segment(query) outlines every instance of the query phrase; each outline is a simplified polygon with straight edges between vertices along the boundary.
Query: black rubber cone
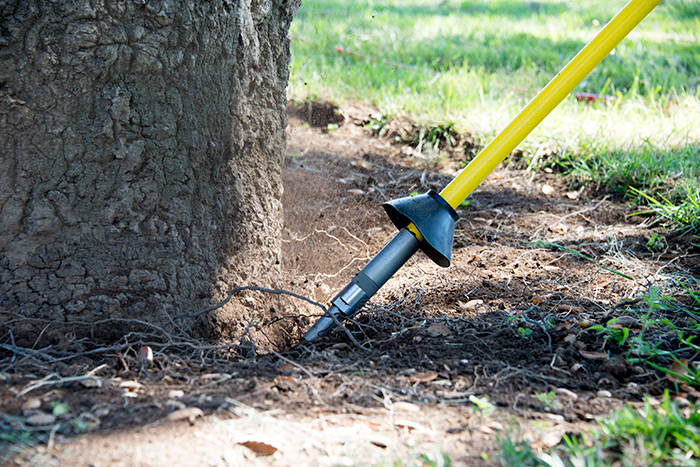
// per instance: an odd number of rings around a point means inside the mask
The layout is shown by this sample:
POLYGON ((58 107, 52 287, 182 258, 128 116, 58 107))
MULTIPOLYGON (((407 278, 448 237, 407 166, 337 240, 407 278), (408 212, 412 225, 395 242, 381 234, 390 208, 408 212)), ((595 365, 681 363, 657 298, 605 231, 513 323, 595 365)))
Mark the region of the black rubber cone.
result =
POLYGON ((431 190, 424 194, 402 198, 384 203, 383 207, 394 224, 398 229, 402 229, 413 223, 424 238, 424 241, 420 243, 420 247, 434 262, 443 267, 450 265, 455 223, 458 218, 457 212, 435 191, 431 190))

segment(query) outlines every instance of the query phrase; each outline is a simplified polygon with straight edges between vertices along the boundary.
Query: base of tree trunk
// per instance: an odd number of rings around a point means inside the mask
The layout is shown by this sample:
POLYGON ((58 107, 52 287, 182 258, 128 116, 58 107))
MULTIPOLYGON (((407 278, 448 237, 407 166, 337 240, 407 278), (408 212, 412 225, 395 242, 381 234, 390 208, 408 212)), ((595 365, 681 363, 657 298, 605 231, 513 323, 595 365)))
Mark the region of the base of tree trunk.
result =
POLYGON ((281 220, 281 164, 285 149, 284 128, 289 55, 288 26, 300 2, 280 0, 133 2, 58 1, 11 2, 0 9, 0 217, 0 330, 34 346, 84 337, 112 341, 132 331, 189 336, 240 336, 251 316, 269 313, 269 303, 258 297, 255 303, 237 298, 221 310, 197 315, 197 311, 220 300, 231 287, 239 285, 274 285, 278 282, 281 220))

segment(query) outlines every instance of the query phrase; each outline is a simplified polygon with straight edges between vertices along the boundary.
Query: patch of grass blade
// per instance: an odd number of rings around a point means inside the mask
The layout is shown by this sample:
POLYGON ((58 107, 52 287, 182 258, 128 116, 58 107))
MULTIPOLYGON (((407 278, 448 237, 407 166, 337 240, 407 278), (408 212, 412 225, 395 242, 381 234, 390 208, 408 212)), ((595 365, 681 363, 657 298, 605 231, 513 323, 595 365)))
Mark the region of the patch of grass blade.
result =
POLYGON ((552 467, 664 465, 695 466, 700 463, 700 406, 693 404, 687 407, 681 407, 677 402, 673 401, 667 391, 657 408, 648 397, 640 410, 628 405, 599 422, 597 427, 579 435, 564 435, 562 443, 547 453, 534 452, 527 442, 516 439, 512 432, 498 438, 501 462, 506 466, 548 466, 552 467))
POLYGON ((625 274, 608 267, 602 264, 594 258, 573 248, 568 248, 562 245, 555 243, 540 241, 529 242, 529 244, 539 248, 544 248, 553 249, 564 252, 576 257, 590 261, 598 267, 609 272, 629 280, 634 281, 635 279, 625 274))
POLYGON ((649 209, 634 213, 634 215, 647 214, 653 214, 667 223, 672 227, 684 232, 700 233, 700 187, 696 188, 692 188, 687 185, 683 187, 685 192, 672 198, 667 197, 660 193, 653 195, 632 187, 629 190, 643 200, 647 202, 649 209))
POLYGON ((545 466, 548 464, 538 458, 538 454, 534 452, 526 441, 522 440, 514 440, 514 435, 512 431, 497 437, 497 443, 500 450, 500 454, 499 458, 504 466, 545 466))
POLYGON ((648 209, 635 213, 639 215, 655 215, 671 228, 689 232, 700 232, 700 186, 697 182, 700 178, 700 146, 692 144, 679 148, 663 149, 648 144, 643 146, 632 147, 627 150, 608 150, 605 146, 587 145, 582 152, 573 152, 564 148, 559 148, 559 152, 538 164, 541 167, 555 168, 570 178, 573 186, 592 183, 608 191, 620 193, 638 204, 648 204, 648 209))
POLYGON ((598 429, 587 436, 565 438, 564 454, 567 458, 567 465, 623 465, 697 465, 700 461, 700 413, 697 404, 682 408, 666 393, 658 408, 654 408, 647 397, 642 410, 636 410, 628 404, 608 418, 599 423, 598 429))
POLYGON ((633 315, 637 315, 641 326, 639 331, 619 326, 617 322, 619 318, 613 318, 604 325, 599 324, 590 327, 589 331, 596 331, 598 335, 617 344, 625 353, 626 360, 632 365, 638 365, 644 363, 665 374, 676 384, 687 384, 693 386, 700 386, 700 369, 693 361, 700 353, 700 343, 694 342, 700 331, 700 308, 697 295, 687 284, 679 283, 696 303, 686 306, 677 298, 661 295, 659 287, 653 285, 642 299, 643 307, 639 310, 626 310, 633 315))

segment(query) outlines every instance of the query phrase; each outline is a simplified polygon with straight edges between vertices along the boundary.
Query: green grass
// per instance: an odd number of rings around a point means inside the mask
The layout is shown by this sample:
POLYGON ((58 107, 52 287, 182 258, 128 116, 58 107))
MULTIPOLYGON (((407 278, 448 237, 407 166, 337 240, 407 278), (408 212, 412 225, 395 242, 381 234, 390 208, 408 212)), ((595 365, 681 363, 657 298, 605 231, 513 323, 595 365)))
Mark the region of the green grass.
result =
MULTIPOLYGON (((339 102, 358 101, 377 106, 384 121, 404 113, 428 133, 437 128, 436 139, 453 132, 472 134, 478 146, 487 143, 627 2, 594 0, 584 2, 491 0, 393 1, 306 0, 291 27, 293 60, 288 94, 297 99, 321 97, 339 102)), ((625 193, 630 185, 658 201, 660 194, 674 206, 692 206, 698 197, 689 197, 680 185, 697 189, 700 172, 700 17, 699 0, 665 0, 574 92, 601 93, 610 98, 584 104, 569 96, 520 146, 527 158, 549 157, 530 167, 556 166, 575 183, 592 183, 625 193)), ((647 204, 647 199, 631 193, 631 198, 647 204)))
MULTIPOLYGON (((497 130, 594 36, 604 23, 614 15, 624 2, 595 1, 568 3, 560 1, 439 1, 427 2, 390 0, 381 2, 367 1, 311 0, 305 2, 292 25, 293 59, 290 93, 293 97, 323 96, 338 100, 353 99, 375 104, 388 113, 407 112, 418 118, 439 121, 450 115, 477 132, 497 130), (337 45, 364 57, 336 52, 337 45), (486 113, 492 118, 481 120, 486 113)), ((655 114, 674 113, 677 106, 697 105, 696 95, 700 81, 700 60, 697 16, 677 14, 678 0, 667 0, 580 85, 578 91, 608 94, 628 99, 615 105, 618 113, 636 113, 637 104, 656 103, 655 114), (671 41, 666 36, 685 39, 671 41)), ((598 120, 606 118, 608 111, 567 102, 567 111, 598 120)), ((644 120, 654 116, 636 116, 644 120)))
POLYGON ((658 408, 652 406, 648 399, 640 411, 628 405, 616 412, 609 418, 599 423, 598 429, 589 435, 576 438, 567 438, 564 451, 572 465, 611 465, 615 462, 625 466, 646 465, 679 465, 696 466, 700 461, 700 413, 696 404, 684 409, 677 403, 672 401, 667 392, 658 408))
POLYGON ((650 286, 646 295, 642 296, 639 307, 620 310, 620 314, 603 324, 597 324, 588 328, 588 332, 594 332, 601 338, 600 346, 626 359, 631 366, 646 365, 665 374, 677 389, 683 384, 700 388, 700 369, 697 358, 700 353, 700 342, 696 339, 700 332, 700 281, 693 278, 686 278, 684 283, 678 280, 671 286, 674 296, 662 295, 659 286, 650 286), (622 318, 626 315, 639 325, 632 328, 622 325, 622 318))
POLYGON ((626 466, 660 465, 697 466, 700 462, 700 406, 693 404, 684 408, 676 402, 666 393, 657 408, 647 399, 640 410, 628 405, 598 423, 598 427, 587 433, 571 436, 565 435, 563 442, 548 453, 535 453, 526 442, 518 440, 512 432, 498 438, 503 466, 521 465, 526 466, 577 467, 582 466, 626 466))
POLYGON ((572 188, 584 184, 592 184, 612 192, 620 193, 636 204, 647 207, 637 212, 638 215, 655 214, 661 223, 673 229, 700 233, 700 145, 696 142, 689 142, 685 146, 664 148, 647 143, 634 146, 625 151, 608 149, 600 146, 584 146, 576 152, 566 149, 560 149, 545 160, 535 161, 539 167, 545 166, 559 170, 569 178, 572 188))

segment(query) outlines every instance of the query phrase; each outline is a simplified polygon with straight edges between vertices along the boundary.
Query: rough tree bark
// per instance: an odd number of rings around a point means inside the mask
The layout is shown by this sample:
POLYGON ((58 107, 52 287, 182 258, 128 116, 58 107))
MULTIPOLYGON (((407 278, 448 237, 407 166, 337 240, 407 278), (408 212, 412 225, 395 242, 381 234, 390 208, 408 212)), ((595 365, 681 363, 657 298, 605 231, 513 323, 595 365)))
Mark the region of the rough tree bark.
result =
MULTIPOLYGON (((61 323, 101 323, 105 326, 71 326, 74 331, 112 340, 130 329, 126 320, 137 319, 174 329, 170 317, 209 305, 231 287, 242 283, 273 284, 278 280, 281 181, 280 169, 285 147, 284 132, 289 53, 288 28, 300 0, 36 0, 0 3, 0 328, 32 342, 41 332, 45 339, 66 335, 61 323)), ((222 333, 235 333, 246 323, 235 307, 213 324, 222 333)), ((209 332, 200 320, 179 318, 176 325, 197 335, 209 332)))

